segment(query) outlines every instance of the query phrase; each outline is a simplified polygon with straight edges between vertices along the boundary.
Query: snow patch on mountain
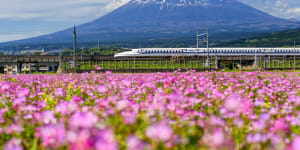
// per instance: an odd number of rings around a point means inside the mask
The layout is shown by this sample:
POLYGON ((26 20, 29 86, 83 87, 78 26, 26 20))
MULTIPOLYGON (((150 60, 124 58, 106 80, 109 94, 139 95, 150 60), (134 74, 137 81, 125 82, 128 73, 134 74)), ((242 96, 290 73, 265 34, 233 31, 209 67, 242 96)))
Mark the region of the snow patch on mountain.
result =
POLYGON ((232 0, 133 0, 129 3, 133 4, 144 5, 150 4, 154 4, 161 5, 161 10, 162 8, 175 7, 195 7, 199 6, 203 7, 214 6, 212 5, 220 7, 222 6, 222 3, 228 3, 234 1, 232 0), (216 4, 218 5, 213 5, 216 4))

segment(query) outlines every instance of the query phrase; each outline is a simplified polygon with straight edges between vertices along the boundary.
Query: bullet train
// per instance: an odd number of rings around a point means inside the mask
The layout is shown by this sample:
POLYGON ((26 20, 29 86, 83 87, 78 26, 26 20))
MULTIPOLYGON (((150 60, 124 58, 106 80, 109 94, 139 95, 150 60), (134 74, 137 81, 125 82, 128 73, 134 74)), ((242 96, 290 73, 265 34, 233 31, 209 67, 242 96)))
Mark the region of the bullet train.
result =
POLYGON ((294 56, 292 55, 300 56, 300 48, 208 48, 210 49, 204 48, 142 48, 138 49, 133 49, 129 51, 124 52, 115 54, 114 58, 115 57, 162 57, 171 56, 242 56, 253 56, 257 55, 257 56, 261 55, 278 56, 294 56))

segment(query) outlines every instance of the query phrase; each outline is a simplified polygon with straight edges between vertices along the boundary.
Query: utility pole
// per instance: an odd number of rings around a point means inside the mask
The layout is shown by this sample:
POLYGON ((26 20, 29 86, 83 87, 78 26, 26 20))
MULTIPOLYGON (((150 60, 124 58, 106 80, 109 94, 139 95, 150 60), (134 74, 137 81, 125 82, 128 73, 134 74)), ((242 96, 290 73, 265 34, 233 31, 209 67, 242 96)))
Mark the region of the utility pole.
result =
POLYGON ((198 52, 199 46, 199 35, 200 37, 199 32, 199 26, 197 26, 197 36, 196 34, 197 39, 196 52, 196 57, 198 52))
POLYGON ((209 31, 207 27, 206 30, 206 38, 207 50, 208 54, 207 57, 208 61, 209 69, 211 69, 209 55, 210 55, 209 46, 209 31))
POLYGON ((240 51, 240 73, 242 70, 242 55, 240 51))
POLYGON ((295 54, 296 50, 296 43, 294 39, 294 73, 296 70, 296 58, 295 54))
POLYGON ((257 50, 255 50, 255 64, 254 62, 255 66, 255 70, 257 70, 257 50))
POLYGON ((60 48, 60 56, 59 65, 61 70, 63 70, 62 63, 62 50, 60 48))
POLYGON ((74 66, 72 67, 75 67, 75 72, 77 70, 76 57, 76 28, 74 24, 73 37, 73 64, 74 66))
POLYGON ((197 34, 196 32, 197 36, 196 34, 197 38, 197 45, 196 46, 198 50, 199 46, 199 26, 197 26, 197 34))

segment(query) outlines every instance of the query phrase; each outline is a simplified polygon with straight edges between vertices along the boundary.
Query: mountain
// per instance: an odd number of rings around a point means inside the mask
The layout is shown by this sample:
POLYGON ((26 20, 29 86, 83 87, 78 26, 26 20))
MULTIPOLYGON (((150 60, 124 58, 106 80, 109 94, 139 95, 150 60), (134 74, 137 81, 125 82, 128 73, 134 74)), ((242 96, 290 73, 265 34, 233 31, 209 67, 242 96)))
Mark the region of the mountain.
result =
POLYGON ((294 22, 298 22, 300 21, 295 18, 290 18, 287 20, 294 22))
MULTIPOLYGON (((300 23, 295 22, 278 18, 265 13, 236 0, 133 0, 128 3, 100 18, 85 24, 79 25, 77 29, 78 39, 81 43, 88 42, 94 42, 98 40, 102 42, 113 41, 127 41, 141 39, 157 38, 194 37, 196 31, 196 26, 199 25, 201 29, 208 27, 212 33, 231 33, 235 32, 239 33, 252 32, 262 32, 276 31, 300 27, 300 23)), ((6 44, 23 44, 34 43, 38 44, 55 43, 72 43, 72 28, 51 34, 33 38, 5 43, 6 44)))
POLYGON ((300 46, 300 29, 296 29, 294 30, 289 30, 280 32, 276 32, 269 34, 268 34, 261 36, 257 36, 249 38, 245 38, 228 42, 223 43, 217 46, 222 47, 289 47, 293 46, 294 39, 296 41, 296 45, 299 46, 300 46))

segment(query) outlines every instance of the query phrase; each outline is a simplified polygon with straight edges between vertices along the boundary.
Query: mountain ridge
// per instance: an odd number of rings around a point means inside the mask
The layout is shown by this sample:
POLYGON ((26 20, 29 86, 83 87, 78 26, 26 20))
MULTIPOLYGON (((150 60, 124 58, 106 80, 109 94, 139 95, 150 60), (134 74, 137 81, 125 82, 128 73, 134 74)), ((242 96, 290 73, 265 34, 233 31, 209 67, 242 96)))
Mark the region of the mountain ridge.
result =
POLYGON ((292 47, 295 39, 296 45, 300 46, 300 27, 299 29, 289 30, 277 32, 274 32, 272 33, 259 36, 256 36, 248 38, 243 38, 236 40, 232 40, 234 41, 227 42, 217 45, 219 47, 292 47))
MULTIPOLYGON (((208 27, 214 33, 225 32, 243 32, 247 31, 251 32, 268 31, 274 31, 290 29, 300 27, 300 23, 293 22, 272 16, 266 13, 235 0, 134 0, 93 21, 77 26, 78 40, 82 42, 103 41, 111 41, 132 40, 144 38, 173 37, 178 37, 190 35, 193 36, 195 33, 195 29, 198 25, 202 28, 208 27)), ((70 28, 65 30, 46 35, 41 36, 28 39, 15 41, 6 43, 11 44, 42 43, 40 44, 61 42, 72 43, 72 28, 70 28)))

